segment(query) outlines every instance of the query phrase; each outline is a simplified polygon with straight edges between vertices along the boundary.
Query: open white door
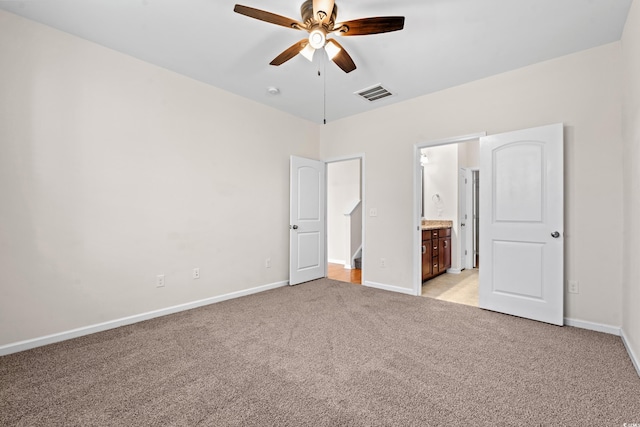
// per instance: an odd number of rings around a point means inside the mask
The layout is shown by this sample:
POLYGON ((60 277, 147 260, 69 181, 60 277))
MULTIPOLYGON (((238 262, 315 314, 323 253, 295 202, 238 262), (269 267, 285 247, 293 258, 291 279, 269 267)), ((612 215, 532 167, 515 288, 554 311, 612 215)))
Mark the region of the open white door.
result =
POLYGON ((563 326, 563 124, 556 124, 480 138, 480 167, 483 177, 480 184, 480 252, 483 258, 480 270, 479 307, 486 309, 563 326))
POLYGON ((299 157, 291 156, 290 167, 290 269, 289 284, 293 285, 324 277, 326 268, 325 253, 325 164, 319 161, 299 157))
POLYGON ((471 185, 471 180, 469 179, 470 173, 467 169, 461 168, 459 171, 459 185, 458 194, 459 198, 458 211, 458 222, 459 226, 458 239, 458 247, 460 251, 460 270, 473 268, 472 261, 472 255, 469 243, 471 243, 471 216, 469 212, 470 204, 468 204, 471 185))

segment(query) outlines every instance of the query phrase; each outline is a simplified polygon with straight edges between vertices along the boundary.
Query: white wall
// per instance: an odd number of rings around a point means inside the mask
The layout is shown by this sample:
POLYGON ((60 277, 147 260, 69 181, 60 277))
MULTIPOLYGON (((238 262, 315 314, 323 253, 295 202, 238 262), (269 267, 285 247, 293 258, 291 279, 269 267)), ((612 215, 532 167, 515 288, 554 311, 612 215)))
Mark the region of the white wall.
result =
POLYGON ((455 221, 457 217, 458 193, 457 179, 458 179, 458 144, 449 144, 440 146, 425 148, 422 150, 427 156, 430 162, 424 166, 425 210, 425 219, 430 220, 448 220, 455 221), (440 196, 438 202, 436 195, 440 196))
MULTIPOLYGON (((636 363, 640 365, 640 262, 640 182, 640 3, 636 0, 632 5, 622 38, 623 74, 624 87, 623 120, 624 159, 624 264, 623 281, 624 285, 622 298, 623 312, 623 332, 627 343, 635 356, 636 363)), ((640 369, 639 365, 635 366, 640 369)))
POLYGON ((0 10, 0 234, 0 345, 16 342, 227 293, 288 280, 289 155, 318 157, 318 134, 316 125, 0 10), (155 288, 156 274, 166 274, 166 288, 155 288), (199 266, 201 278, 193 281, 190 270, 199 266), (272 268, 265 268, 265 258, 271 257, 272 268))
POLYGON ((479 167, 479 154, 480 150, 479 140, 474 140, 462 143, 459 143, 459 168, 475 168, 479 167))
POLYGON ((413 275, 413 232, 413 147, 417 143, 486 131, 492 134, 560 122, 565 122, 565 184, 566 204, 565 215, 566 279, 580 280, 580 294, 566 294, 566 317, 613 326, 622 325, 620 306, 622 295, 622 153, 621 132, 620 43, 618 42, 481 80, 327 124, 320 129, 322 158, 327 158, 365 152, 367 157, 366 196, 365 212, 374 206, 378 211, 378 217, 366 217, 367 246, 365 250, 367 281, 411 289, 413 275), (386 268, 380 267, 379 258, 386 258, 386 268), (604 226, 605 233, 596 232, 604 226))
POLYGON ((327 224, 328 258, 329 262, 344 263, 350 263, 350 256, 346 254, 347 242, 347 231, 345 214, 349 210, 354 207, 354 203, 360 199, 360 159, 351 160, 327 163, 327 224))

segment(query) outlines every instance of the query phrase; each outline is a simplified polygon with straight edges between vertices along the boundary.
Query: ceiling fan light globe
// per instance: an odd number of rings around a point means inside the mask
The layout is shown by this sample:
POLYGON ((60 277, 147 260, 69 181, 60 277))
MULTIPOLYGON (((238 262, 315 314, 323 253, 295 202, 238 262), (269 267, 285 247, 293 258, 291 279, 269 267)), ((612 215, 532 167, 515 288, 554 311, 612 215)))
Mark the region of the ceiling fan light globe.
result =
POLYGON ((311 62, 313 61, 313 57, 316 50, 308 44, 305 47, 300 53, 302 55, 308 60, 311 62))
POLYGON ((316 28, 317 29, 312 30, 309 35, 309 44, 312 48, 317 49, 319 49, 325 46, 326 42, 326 37, 325 33, 321 30, 316 28))
POLYGON ((337 54, 341 51, 341 48, 339 47, 334 43, 330 40, 326 43, 325 48, 325 50, 329 59, 329 60, 333 60, 337 54))

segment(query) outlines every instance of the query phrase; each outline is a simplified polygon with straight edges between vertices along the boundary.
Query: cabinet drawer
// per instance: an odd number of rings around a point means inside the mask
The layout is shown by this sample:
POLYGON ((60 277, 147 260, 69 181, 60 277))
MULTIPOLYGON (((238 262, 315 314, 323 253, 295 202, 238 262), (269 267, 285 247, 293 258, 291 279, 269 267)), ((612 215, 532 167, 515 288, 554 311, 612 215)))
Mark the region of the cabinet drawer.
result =
POLYGON ((450 237, 451 235, 451 228, 444 228, 438 230, 438 237, 450 237))

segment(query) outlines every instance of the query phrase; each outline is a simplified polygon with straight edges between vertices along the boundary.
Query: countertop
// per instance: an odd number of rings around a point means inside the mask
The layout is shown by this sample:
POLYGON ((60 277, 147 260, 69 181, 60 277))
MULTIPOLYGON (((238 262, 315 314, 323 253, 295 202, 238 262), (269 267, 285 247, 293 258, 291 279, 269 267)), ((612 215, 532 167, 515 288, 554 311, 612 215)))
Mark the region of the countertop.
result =
POLYGON ((442 228, 448 228, 453 226, 453 221, 443 220, 422 220, 422 230, 430 230, 442 228))

